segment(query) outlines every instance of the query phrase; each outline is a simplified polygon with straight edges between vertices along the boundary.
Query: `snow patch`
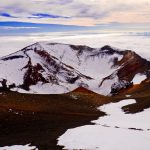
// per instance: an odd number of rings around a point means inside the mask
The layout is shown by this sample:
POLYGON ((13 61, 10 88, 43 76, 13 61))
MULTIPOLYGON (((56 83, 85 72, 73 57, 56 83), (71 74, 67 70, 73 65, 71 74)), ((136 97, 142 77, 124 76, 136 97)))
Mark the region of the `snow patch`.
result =
POLYGON ((142 74, 136 74, 133 80, 133 84, 139 84, 147 78, 146 75, 142 74))
POLYGON ((35 85, 30 86, 30 90, 31 94, 32 92, 36 94, 36 93, 47 94, 61 94, 69 92, 71 89, 71 91, 75 89, 76 88, 78 87, 75 85, 70 85, 66 83, 67 84, 66 86, 64 82, 64 85, 63 83, 60 85, 59 85, 48 83, 43 84, 43 83, 40 82, 35 85))
POLYGON ((150 108, 148 109, 146 109, 142 112, 134 114, 126 114, 122 111, 122 107, 127 105, 136 103, 137 102, 133 99, 129 99, 131 100, 124 100, 120 102, 116 103, 112 103, 104 105, 98 108, 100 110, 108 114, 106 115, 108 116, 101 117, 97 120, 95 121, 91 121, 97 124, 113 126, 113 127, 117 126, 123 128, 135 128, 139 129, 146 130, 150 128, 150 117, 149 119, 150 112, 150 108))
POLYGON ((149 150, 150 148, 150 142, 149 144, 150 138, 150 133, 145 131, 144 132, 129 130, 105 127, 97 125, 88 125, 84 126, 67 130, 67 132, 58 139, 58 145, 60 145, 64 146, 64 149, 74 150, 74 149, 78 150, 82 149, 93 150, 149 150))
POLYGON ((10 146, 0 147, 0 150, 34 150, 32 149, 37 150, 39 150, 34 146, 30 146, 30 144, 26 144, 28 145, 16 145, 10 146))
POLYGON ((149 117, 150 113, 150 109, 147 109, 142 112, 135 114, 126 114, 122 111, 122 107, 130 104, 134 104, 136 102, 133 98, 128 100, 124 100, 120 102, 107 104, 100 107, 98 109, 107 113, 107 116, 101 117, 97 120, 91 122, 95 123, 95 125, 88 125, 75 128, 71 129, 68 129, 63 135, 58 138, 58 145, 60 145, 64 146, 64 149, 71 149, 69 150, 78 149, 87 149, 98 150, 96 149, 103 150, 132 150, 134 149, 139 150, 143 149, 145 150, 149 150, 150 148, 150 134, 149 129, 150 125, 150 121, 149 117), (137 130, 132 130, 128 128, 130 128, 141 129, 143 129, 139 131, 137 130))

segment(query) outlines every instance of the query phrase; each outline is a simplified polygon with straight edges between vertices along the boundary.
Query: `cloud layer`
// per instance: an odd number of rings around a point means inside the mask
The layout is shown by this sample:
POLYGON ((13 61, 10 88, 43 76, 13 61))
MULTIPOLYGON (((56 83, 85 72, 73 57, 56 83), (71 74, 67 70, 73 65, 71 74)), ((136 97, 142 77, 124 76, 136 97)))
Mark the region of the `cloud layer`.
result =
POLYGON ((0 7, 0 20, 3 21, 20 21, 27 22, 42 23, 57 24, 74 25, 93 26, 99 24, 105 24, 113 22, 124 23, 150 23, 150 0, 128 0, 124 1, 120 0, 111 1, 109 0, 32 0, 28 1, 28 0, 24 1, 18 0, 1 0, 0 7))

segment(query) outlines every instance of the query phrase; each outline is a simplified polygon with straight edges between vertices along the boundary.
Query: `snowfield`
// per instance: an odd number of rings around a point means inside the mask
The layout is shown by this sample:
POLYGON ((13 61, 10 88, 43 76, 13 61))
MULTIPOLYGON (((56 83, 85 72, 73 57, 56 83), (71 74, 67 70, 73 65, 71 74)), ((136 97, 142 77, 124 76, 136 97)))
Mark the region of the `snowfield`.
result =
POLYGON ((150 108, 146 109, 142 112, 134 114, 125 114, 121 109, 122 107, 127 105, 136 103, 136 101, 132 99, 130 100, 124 100, 120 102, 116 103, 112 103, 104 105, 98 108, 100 110, 106 113, 107 115, 108 116, 101 117, 97 120, 91 122, 102 125, 107 125, 113 127, 117 127, 115 126, 122 128, 128 129, 129 128, 134 128, 143 130, 147 130, 146 131, 150 129, 150 116, 149 118, 150 112, 150 108))
MULTIPOLYGON (((136 61, 140 63, 138 67, 141 67, 141 63, 148 64, 150 69, 150 63, 140 57, 137 59, 137 55, 131 51, 125 51, 107 45, 100 48, 93 48, 83 45, 72 45, 60 43, 39 42, 28 46, 21 50, 17 52, 7 56, 0 58, 0 83, 2 88, 5 86, 11 90, 25 93, 44 94, 60 94, 69 92, 81 86, 99 94, 105 95, 109 95, 118 91, 123 88, 125 88, 131 84, 131 79, 126 78, 127 71, 126 66, 129 65, 129 67, 127 68, 134 67, 132 62, 136 61), (123 59, 128 56, 128 63, 123 59)), ((147 70, 144 71, 136 75, 135 73, 139 72, 139 69, 137 67, 137 72, 131 72, 135 76, 133 80, 136 84, 141 82, 146 79, 147 79, 146 74, 149 74, 147 70)))
MULTIPOLYGON (((6 61, 0 60, 0 79, 3 79, 5 77, 10 83, 10 84, 12 83, 21 84, 23 83, 23 77, 25 73, 26 69, 22 69, 22 71, 21 68, 23 68, 27 63, 27 59, 25 58, 20 58, 16 60, 8 60, 6 61)), ((20 54, 19 52, 18 55, 20 54)), ((10 56, 11 58, 11 55, 10 56)))
POLYGON ((140 55, 150 60, 149 54, 150 54, 149 50, 150 46, 150 40, 148 35, 145 36, 145 32, 118 32, 105 32, 99 31, 94 32, 97 34, 93 34, 93 30, 91 33, 83 33, 78 32, 74 33, 70 32, 65 33, 51 33, 53 32, 43 34, 43 33, 36 34, 32 34, 28 36, 1 36, 0 39, 0 43, 1 47, 0 52, 0 56, 4 56, 16 51, 26 46, 38 41, 47 41, 63 43, 82 45, 86 45, 97 48, 102 46, 105 45, 111 45, 116 47, 120 47, 124 49, 130 49, 135 51, 140 55))
POLYGON ((39 82, 30 85, 29 90, 25 93, 55 94, 60 94, 69 92, 83 85, 87 88, 95 92, 105 95, 109 95, 111 91, 111 87, 114 83, 119 81, 116 78, 104 81, 104 85, 100 87, 99 85, 102 80, 117 70, 121 66, 113 66, 116 58, 119 62, 123 58, 123 54, 117 53, 114 48, 113 54, 109 54, 110 51, 106 49, 104 51, 100 48, 92 48, 85 46, 80 46, 65 44, 58 43, 40 42, 41 43, 36 43, 25 48, 17 52, 7 56, 0 59, 0 81, 3 81, 3 79, 7 79, 7 86, 14 84, 17 86, 12 91, 25 92, 20 88, 25 82, 23 81, 27 80, 31 81, 36 76, 32 77, 34 71, 38 69, 39 64, 42 69, 37 72, 45 79, 47 83, 39 82), (69 79, 74 79, 72 78, 77 78, 74 83, 69 82, 69 79), (49 57, 49 63, 47 61, 49 57))
POLYGON ((135 103, 135 100, 131 99, 127 99, 129 100, 124 100, 120 102, 107 104, 100 107, 98 109, 107 113, 107 116, 101 117, 97 120, 93 121, 96 125, 87 125, 79 127, 72 129, 68 129, 63 135, 58 138, 58 145, 60 145, 64 146, 64 149, 74 149, 103 150, 149 150, 150 148, 150 118, 149 120, 150 113, 150 109, 147 109, 142 112, 135 114, 126 114, 120 109, 124 106, 135 103), (133 129, 128 129, 131 128, 135 128, 135 130, 133 129))
MULTIPOLYGON (((144 36, 144 38, 141 36, 131 35, 131 33, 126 34, 120 33, 102 33, 100 34, 93 34, 69 36, 62 37, 48 36, 36 36, 34 35, 27 39, 28 38, 19 37, 15 39, 3 37, 0 41, 1 49, 2 52, 4 44, 6 44, 6 39, 8 43, 11 39, 16 45, 20 42, 26 42, 26 40, 32 42, 36 39, 36 43, 28 46, 23 49, 22 50, 7 56, 0 59, 0 83, 7 79, 7 87, 11 87, 11 90, 25 93, 42 94, 60 94, 69 92, 81 86, 86 88, 99 94, 106 95, 116 94, 119 90, 130 86, 132 81, 134 84, 138 84, 146 79, 146 75, 148 71, 146 70, 140 74, 135 75, 131 69, 134 78, 133 80, 125 77, 127 73, 123 74, 125 67, 125 71, 130 71, 124 66, 127 65, 127 59, 132 61, 131 57, 126 59, 122 59, 128 54, 120 53, 128 49, 139 52, 137 54, 141 54, 142 49, 139 44, 139 40, 145 42, 145 49, 144 53, 146 52, 149 46, 148 37, 144 36), (128 43, 129 38, 132 42, 128 43), (122 71, 118 71, 122 69, 123 67, 122 71)), ((141 66, 137 66, 135 73, 139 73, 138 67, 146 66, 142 64, 141 66)), ((136 68, 130 64, 136 64, 129 61, 130 65, 128 68, 136 68)), ((139 64, 144 61, 134 60, 139 62, 139 64)), ((0 84, 0 87, 4 87, 4 84, 0 84)), ((7 49, 8 44, 4 47, 7 49)), ((12 53, 14 47, 12 45, 12 53)), ((149 55, 145 55, 147 59, 149 55)))
POLYGON ((37 150, 39 150, 34 146, 30 146, 30 144, 26 144, 28 145, 16 145, 10 146, 0 147, 0 150, 34 150, 32 149, 37 150))

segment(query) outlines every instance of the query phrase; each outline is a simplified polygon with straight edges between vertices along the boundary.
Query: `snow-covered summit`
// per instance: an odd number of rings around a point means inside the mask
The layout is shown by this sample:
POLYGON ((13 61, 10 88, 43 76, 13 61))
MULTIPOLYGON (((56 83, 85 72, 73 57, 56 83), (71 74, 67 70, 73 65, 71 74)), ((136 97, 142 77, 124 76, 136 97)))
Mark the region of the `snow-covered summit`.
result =
POLYGON ((132 81, 136 74, 143 74, 149 79, 150 62, 142 58, 132 51, 128 50, 120 50, 107 45, 101 48, 93 48, 83 45, 73 45, 57 43, 40 42, 32 45, 28 46, 21 50, 17 52, 7 56, 0 59, 0 73, 1 89, 7 89, 16 90, 20 92, 41 93, 57 94, 61 93, 65 93, 73 90, 81 86, 98 93, 106 95, 117 92, 121 89, 132 85, 132 81))

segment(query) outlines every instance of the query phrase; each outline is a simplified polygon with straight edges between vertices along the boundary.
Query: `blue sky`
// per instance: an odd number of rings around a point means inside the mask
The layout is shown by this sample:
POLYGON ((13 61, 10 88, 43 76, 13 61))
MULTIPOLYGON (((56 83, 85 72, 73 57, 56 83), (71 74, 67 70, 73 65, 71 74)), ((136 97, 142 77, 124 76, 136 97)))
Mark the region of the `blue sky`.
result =
POLYGON ((84 30, 88 30, 92 27, 79 26, 73 25, 69 25, 53 24, 48 24, 36 23, 24 22, 6 21, 2 22, 1 20, 0 25, 0 35, 15 35, 13 34, 19 35, 23 35, 31 33, 38 33, 45 32, 43 33, 50 32, 64 32, 71 31, 84 30))
POLYGON ((107 0, 29 0, 24 1, 18 0, 1 0, 0 7, 0 35, 4 35, 25 34, 41 32, 57 32, 83 30, 100 30, 115 29, 113 30, 120 29, 129 29, 127 28, 134 29, 144 29, 149 30, 150 22, 150 0, 125 0, 127 1, 117 0, 113 1, 107 0))

